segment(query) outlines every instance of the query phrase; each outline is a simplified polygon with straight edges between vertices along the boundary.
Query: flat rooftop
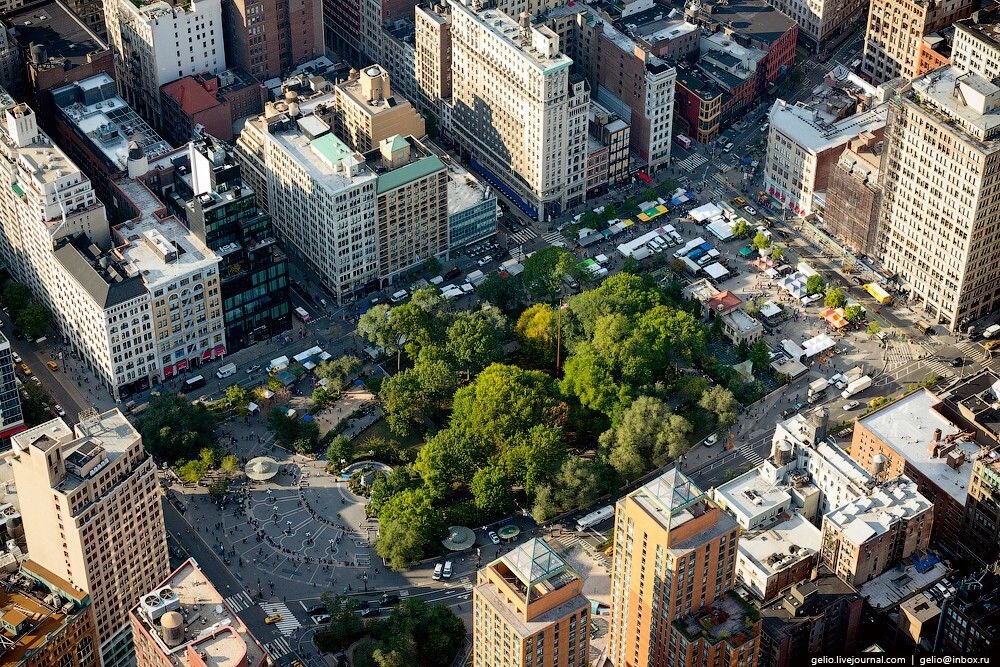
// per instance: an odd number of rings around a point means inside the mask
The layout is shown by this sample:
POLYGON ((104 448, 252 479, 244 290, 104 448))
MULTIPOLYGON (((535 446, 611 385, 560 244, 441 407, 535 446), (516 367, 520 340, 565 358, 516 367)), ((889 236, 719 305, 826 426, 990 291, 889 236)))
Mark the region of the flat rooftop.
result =
MULTIPOLYGON (((62 59, 61 69, 69 69, 88 63, 88 54, 107 50, 108 46, 62 3, 51 0, 49 1, 29 3, 2 15, 0 19, 8 28, 17 29, 17 42, 25 48, 31 44, 43 46, 50 61, 62 59)), ((54 62, 52 66, 59 64, 54 62)))
POLYGON ((926 590, 948 575, 952 571, 944 562, 939 561, 929 568, 921 567, 919 571, 914 565, 899 565, 871 580, 862 585, 859 590, 861 594, 874 609, 879 610, 890 608, 909 598, 915 594, 926 590))
POLYGON ((150 160, 172 150, 171 146, 119 96, 113 79, 106 74, 102 73, 54 90, 53 98, 71 124, 75 125, 79 132, 88 138, 96 151, 104 155, 107 162, 119 170, 127 169, 128 144, 135 141, 150 160))
POLYGON ((934 505, 917 490, 916 484, 906 477, 899 477, 874 488, 868 495, 855 499, 829 512, 823 519, 841 530, 845 538, 855 545, 860 545, 887 532, 897 522, 915 517, 932 509, 934 505))
POLYGON ((806 106, 792 105, 780 99, 775 101, 768 115, 769 121, 775 129, 787 137, 794 143, 813 153, 818 153, 845 144, 850 140, 864 132, 873 132, 885 127, 888 116, 888 103, 880 104, 870 109, 831 123, 826 121, 813 109, 806 106))
POLYGON ((793 513, 790 518, 765 530, 745 533, 741 536, 738 545, 739 552, 752 561, 769 576, 781 571, 807 557, 819 552, 822 532, 798 513, 793 513))
POLYGON ((956 132, 966 140, 979 143, 979 149, 989 153, 1000 148, 997 140, 1000 135, 1000 86, 972 72, 964 72, 952 66, 944 66, 911 81, 912 92, 905 97, 906 103, 916 105, 928 114, 944 123, 947 131, 956 132))
POLYGON ((746 517, 753 517, 765 514, 783 505, 788 506, 791 502, 791 496, 786 490, 761 478, 757 470, 751 470, 716 488, 714 494, 717 502, 746 517))
POLYGON ((981 446, 971 440, 959 437, 961 430, 953 423, 944 417, 935 407, 940 401, 929 390, 921 389, 857 421, 905 459, 904 460, 964 506, 966 500, 972 462, 982 451, 981 446), (928 447, 938 428, 941 432, 942 443, 954 439, 955 449, 964 453, 966 461, 956 468, 949 465, 947 457, 932 457, 928 447))
POLYGON ((637 26, 632 33, 654 46, 661 41, 678 39, 699 30, 698 26, 688 22, 682 17, 666 17, 646 22, 637 26))
POLYGON ((532 47, 542 29, 554 35, 549 29, 536 25, 530 26, 531 40, 527 45, 520 43, 520 27, 516 19, 496 9, 485 9, 477 10, 463 4, 463 0, 457 0, 451 4, 453 12, 464 12, 486 28, 488 32, 507 44, 530 65, 544 72, 570 67, 572 60, 560 50, 550 57, 532 47))
POLYGON ((200 270, 206 270, 218 264, 219 257, 173 216, 162 218, 154 214, 164 206, 143 184, 130 178, 117 183, 119 187, 133 202, 137 202, 142 212, 138 219, 126 222, 116 227, 115 232, 128 244, 118 249, 124 259, 132 264, 141 274, 147 289, 153 289, 157 286, 174 281, 181 277, 200 270), (154 206, 149 200, 156 201, 154 206))
POLYGON ((796 25, 796 22, 762 0, 741 0, 737 2, 715 2, 709 1, 702 3, 711 5, 711 14, 707 16, 712 22, 725 25, 730 24, 735 33, 748 36, 753 40, 766 45, 773 44, 796 25))
POLYGON ((166 658, 179 667, 193 667, 188 658, 188 648, 207 654, 207 663, 213 667, 236 667, 241 664, 256 665, 266 658, 264 649, 239 617, 230 608, 223 597, 193 559, 188 559, 163 582, 152 594, 158 593, 165 587, 169 587, 180 606, 172 611, 182 614, 183 641, 176 647, 167 647, 162 638, 161 622, 165 614, 153 619, 143 599, 130 613, 144 628, 166 658))
POLYGON ((824 613, 829 606, 842 599, 857 599, 859 591, 838 577, 825 567, 820 566, 814 579, 793 585, 781 592, 782 603, 762 605, 760 611, 763 625, 774 634, 778 634, 783 627, 800 623, 816 615, 824 613), (788 600, 792 604, 784 605, 784 600, 788 600))

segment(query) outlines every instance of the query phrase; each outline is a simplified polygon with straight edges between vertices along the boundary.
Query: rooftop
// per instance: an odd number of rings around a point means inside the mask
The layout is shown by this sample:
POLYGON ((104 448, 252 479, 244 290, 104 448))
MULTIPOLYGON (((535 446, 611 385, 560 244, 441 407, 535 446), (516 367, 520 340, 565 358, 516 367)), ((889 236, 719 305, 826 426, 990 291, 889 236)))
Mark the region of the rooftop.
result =
POLYGON ((738 546, 739 552, 754 563, 769 576, 781 571, 806 558, 819 552, 821 537, 821 531, 798 513, 793 513, 790 518, 765 530, 741 534, 738 546))
POLYGON ((723 319, 729 323, 733 328, 742 333, 752 332, 761 327, 761 323, 741 309, 736 309, 723 315, 723 319))
POLYGON ((215 75, 210 74, 187 76, 161 86, 161 92, 174 100, 185 114, 192 115, 219 105, 229 92, 260 84, 253 77, 239 68, 232 68, 215 75))
POLYGON ((680 525, 702 513, 701 505, 706 495, 676 467, 662 474, 630 494, 633 499, 643 507, 667 529, 680 525))
POLYGON ((905 97, 906 103, 915 105, 950 128, 966 140, 980 144, 979 149, 990 153, 1000 148, 997 140, 1000 136, 1000 86, 972 72, 963 72, 953 66, 944 66, 911 81, 912 92, 905 97))
POLYGON ((61 108, 67 119, 83 135, 87 137, 96 151, 103 154, 108 164, 117 170, 126 170, 130 143, 135 142, 148 159, 153 159, 173 149, 118 95, 114 80, 106 74, 102 73, 54 90, 52 94, 56 105, 61 108))
POLYGON ((969 34, 993 46, 1000 45, 1000 5, 993 4, 973 12, 971 17, 954 22, 955 29, 969 34))
POLYGON ((888 116, 888 104, 880 104, 870 109, 831 123, 826 121, 817 111, 806 106, 792 105, 780 99, 775 101, 769 113, 769 120, 776 131, 786 136, 794 143, 813 153, 818 153, 845 144, 853 138, 864 132, 873 132, 885 127, 888 116))
POLYGON ((705 0, 702 5, 711 5, 711 14, 703 13, 702 19, 714 24, 729 25, 734 33, 747 36, 753 41, 766 45, 771 45, 796 26, 796 22, 762 0, 737 0, 722 2, 705 0))
POLYGON ((892 607, 909 598, 916 593, 925 591, 949 574, 951 570, 946 564, 939 560, 929 567, 917 566, 912 564, 896 566, 862 585, 859 590, 861 594, 875 610, 881 610, 892 607))
POLYGON ((223 597, 193 559, 188 559, 164 581, 160 587, 143 597, 129 614, 142 625, 163 655, 178 667, 194 667, 189 657, 189 649, 195 653, 204 652, 207 664, 213 667, 235 667, 239 665, 258 665, 266 656, 264 649, 242 621, 230 608, 223 597), (162 640, 164 627, 178 628, 181 633, 180 642, 171 648, 162 640))
POLYGON ((859 546, 883 534, 899 521, 910 519, 933 509, 933 504, 918 491, 915 483, 906 477, 902 476, 875 487, 868 495, 853 500, 831 511, 824 517, 824 521, 835 526, 843 532, 843 536, 853 544, 859 546))
POLYGON ((725 290, 712 296, 705 304, 708 309, 715 312, 722 311, 726 311, 737 308, 744 302, 736 294, 729 290, 725 290))
POLYGON ((982 448, 937 410, 939 399, 926 389, 921 389, 862 418, 857 421, 905 459, 914 468, 963 505, 965 504, 972 460, 980 455, 982 448), (941 445, 934 448, 930 446, 939 429, 941 445))
POLYGON ((780 636, 780 629, 786 625, 797 624, 823 613, 832 606, 835 601, 843 599, 857 599, 859 595, 856 589, 835 575, 825 567, 820 566, 816 577, 808 581, 795 584, 782 591, 776 603, 767 604, 761 608, 762 621, 767 633, 772 636, 780 636))
POLYGON ((2 22, 16 33, 15 38, 21 46, 36 45, 44 47, 47 63, 42 67, 58 67, 62 69, 70 69, 88 63, 88 56, 93 53, 107 50, 108 46, 62 3, 55 0, 44 1, 26 4, 3 15, 2 22))
POLYGON ((780 507, 788 507, 791 502, 791 496, 786 490, 762 478, 755 468, 721 485, 714 490, 714 497, 720 505, 737 515, 741 526, 748 527, 752 518, 767 514, 780 507))
POLYGON ((99 306, 106 309, 149 293, 135 268, 129 266, 113 253, 101 249, 82 235, 61 239, 54 251, 55 258, 87 292, 99 306))
POLYGON ((515 19, 496 9, 473 9, 471 0, 456 0, 451 3, 453 11, 465 13, 484 26, 490 33, 509 45, 528 64, 545 73, 550 73, 560 69, 568 68, 573 60, 559 50, 559 36, 546 27, 528 24, 529 41, 523 44, 520 37, 522 28, 515 19), (471 6, 466 6, 465 1, 471 6))
POLYGON ((991 371, 986 370, 970 377, 950 391, 946 396, 947 400, 956 404, 963 415, 988 432, 993 438, 1000 439, 1000 377, 991 371))
POLYGON ((535 538, 521 545, 488 565, 513 589, 530 604, 571 583, 579 580, 578 576, 561 557, 556 554, 544 540, 535 538))
POLYGON ((754 624, 760 617, 760 612, 736 593, 731 590, 723 597, 697 612, 675 620, 672 625, 686 636, 690 642, 702 637, 713 645, 724 640, 734 647, 739 647, 754 636, 754 624))
POLYGON ((55 640, 61 630, 78 616, 90 603, 87 594, 28 559, 23 564, 21 570, 3 576, 0 588, 0 660, 5 665, 31 665, 30 655, 46 644, 51 636, 55 640))
POLYGON ((218 256, 174 217, 161 217, 163 206, 141 181, 125 179, 117 185, 140 209, 140 217, 115 227, 116 234, 126 244, 118 249, 122 257, 139 271, 146 286, 151 289, 197 271, 213 267, 218 264, 218 256))

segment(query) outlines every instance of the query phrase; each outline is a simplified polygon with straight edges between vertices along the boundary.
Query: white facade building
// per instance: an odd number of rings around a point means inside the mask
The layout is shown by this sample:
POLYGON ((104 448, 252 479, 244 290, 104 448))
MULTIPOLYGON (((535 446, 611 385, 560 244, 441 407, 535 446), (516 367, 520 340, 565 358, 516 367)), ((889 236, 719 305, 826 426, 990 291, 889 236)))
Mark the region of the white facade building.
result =
POLYGON ((760 601, 771 600, 776 592, 807 577, 809 571, 816 562, 821 542, 821 531, 798 513, 793 513, 788 519, 767 529, 742 534, 739 541, 736 562, 736 579, 741 583, 760 601))
POLYGON ((452 1, 452 126, 463 146, 471 152, 476 170, 499 182, 526 213, 541 221, 582 200, 585 194, 588 89, 585 82, 570 83, 571 59, 560 51, 560 37, 548 27, 531 25, 527 14, 521 14, 520 23, 498 9, 482 9, 472 0, 452 1))
POLYGON ((933 320, 957 331, 967 322, 1000 309, 1000 187, 1000 86, 976 73, 945 66, 916 79, 891 103, 881 178, 884 186, 881 213, 881 259, 885 269, 897 275, 901 288, 909 294, 910 300, 933 320))
POLYGON ((155 125, 161 124, 159 87, 185 76, 206 72, 217 74, 226 69, 221 0, 192 0, 186 3, 171 4, 165 1, 104 0, 105 18, 109 42, 118 61, 118 83, 121 94, 133 108, 155 125))
POLYGON ((379 277, 378 238, 375 197, 377 176, 366 166, 364 157, 348 148, 331 130, 331 118, 313 114, 316 105, 322 103, 332 111, 333 95, 319 95, 289 106, 284 103, 269 105, 263 116, 247 121, 237 143, 238 153, 243 163, 243 176, 250 183, 273 218, 275 229, 294 253, 316 271, 342 304, 348 302, 358 290, 379 277))
POLYGON ((860 18, 869 4, 867 0, 766 0, 769 4, 799 23, 799 37, 805 37, 815 46, 819 47, 828 39, 850 24, 851 20, 860 18))

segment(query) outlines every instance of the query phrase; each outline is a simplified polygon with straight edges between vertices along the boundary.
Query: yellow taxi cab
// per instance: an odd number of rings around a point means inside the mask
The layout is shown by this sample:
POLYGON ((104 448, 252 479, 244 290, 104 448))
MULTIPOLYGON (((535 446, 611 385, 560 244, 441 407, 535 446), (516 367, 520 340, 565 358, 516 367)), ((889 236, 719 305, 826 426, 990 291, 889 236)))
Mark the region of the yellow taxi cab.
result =
POLYGON ((25 363, 21 363, 19 367, 22 373, 26 376, 31 376, 32 372, 29 366, 25 363))
POLYGON ((57 371, 60 369, 59 368, 58 364, 54 361, 51 360, 46 362, 46 366, 52 371, 57 371))
POLYGON ((282 614, 278 613, 280 614, 276 614, 269 616, 265 617, 264 622, 266 624, 273 624, 281 621, 283 618, 282 614))

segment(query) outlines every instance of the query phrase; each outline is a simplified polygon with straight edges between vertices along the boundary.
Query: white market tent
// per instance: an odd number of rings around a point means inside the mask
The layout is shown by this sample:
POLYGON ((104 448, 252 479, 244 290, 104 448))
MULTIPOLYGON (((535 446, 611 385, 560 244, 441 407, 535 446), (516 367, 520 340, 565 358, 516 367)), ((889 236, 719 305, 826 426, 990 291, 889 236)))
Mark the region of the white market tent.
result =
POLYGON ((689 272, 696 275, 701 268, 696 262, 692 260, 687 257, 682 257, 680 261, 683 262, 689 272))
POLYGON ((768 301, 760 307, 760 314, 765 318, 771 318, 779 315, 782 311, 781 307, 771 301, 768 301))
POLYGON ((299 363, 303 363, 313 357, 321 354, 324 351, 318 346, 314 346, 298 354, 294 355, 293 359, 299 363))
POLYGON ((795 298, 800 298, 807 295, 806 287, 807 277, 800 272, 797 272, 783 277, 779 282, 779 287, 787 292, 795 298))
POLYGON ((789 357, 797 361, 801 361, 805 355, 805 350, 789 339, 781 340, 783 349, 789 357))
POLYGON ((618 245, 617 249, 620 254, 625 257, 632 256, 635 250, 644 246, 651 240, 660 236, 659 231, 654 230, 644 234, 629 242, 618 245))
POLYGON ((803 343, 802 347, 807 358, 815 356, 835 346, 835 341, 827 334, 823 333, 807 340, 803 343))
POLYGON ((268 368, 269 371, 276 371, 285 369, 289 364, 289 358, 286 356, 281 356, 270 361, 268 368))
POLYGON ((721 263, 716 262, 705 267, 704 266, 704 271, 711 279, 718 280, 730 273, 721 263))
POLYGON ((694 220, 699 222, 721 216, 723 215, 723 209, 712 203, 707 203, 691 210, 688 215, 694 220))
POLYGON ((719 218, 709 223, 706 228, 721 241, 725 241, 731 239, 734 235, 733 227, 723 219, 719 218))

